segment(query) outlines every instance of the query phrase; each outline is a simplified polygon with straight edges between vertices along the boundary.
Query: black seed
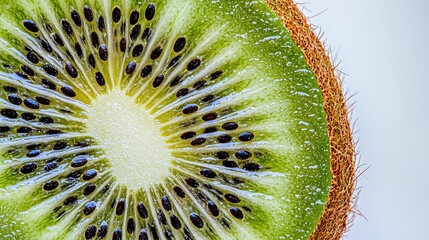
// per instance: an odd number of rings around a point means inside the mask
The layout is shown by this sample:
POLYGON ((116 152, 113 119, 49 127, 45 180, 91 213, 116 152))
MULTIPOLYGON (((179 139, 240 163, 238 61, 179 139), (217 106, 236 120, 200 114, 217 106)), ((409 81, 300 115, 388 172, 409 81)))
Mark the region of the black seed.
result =
POLYGON ((41 117, 40 119, 39 117, 39 122, 48 124, 53 123, 54 123, 54 119, 53 119, 50 117, 41 117))
POLYGON ((57 168, 58 167, 58 163, 56 162, 49 162, 51 163, 47 163, 44 167, 45 172, 46 171, 50 171, 57 168))
POLYGON ((239 127, 237 123, 233 122, 226 122, 228 123, 224 123, 222 126, 223 129, 226 130, 234 130, 238 128, 239 127))
POLYGON ((131 75, 134 71, 136 67, 136 63, 133 61, 129 63, 126 68, 126 73, 127 75, 131 75))
POLYGON ((130 14, 130 18, 129 21, 131 25, 134 25, 138 22, 139 18, 140 15, 138 11, 134 10, 136 11, 134 11, 130 14))
POLYGON ((241 201, 240 198, 232 194, 228 194, 230 193, 224 195, 224 196, 226 200, 232 203, 239 203, 241 201))
POLYGON ((147 65, 142 69, 141 76, 141 77, 145 78, 146 77, 150 75, 148 74, 150 74, 152 70, 152 66, 151 65, 147 65))
POLYGON ((146 219, 148 218, 148 211, 147 209, 141 201, 139 204, 138 202, 137 209, 139 214, 141 218, 146 219))
POLYGON ((163 51, 163 49, 159 46, 157 47, 152 51, 151 56, 150 56, 152 60, 154 60, 158 58, 159 58, 163 51))
POLYGON ((143 46, 144 45, 140 44, 136 46, 135 46, 132 52, 132 56, 135 57, 137 57, 141 55, 143 51, 143 46))
POLYGON ((65 67, 67 72, 72 78, 76 78, 78 77, 78 73, 76 69, 72 63, 68 62, 67 62, 65 67))
POLYGON ((9 86, 3 86, 3 89, 8 92, 13 93, 17 92, 17 89, 15 87, 9 86))
POLYGON ((28 133, 32 131, 32 129, 28 127, 20 127, 17 129, 17 133, 28 133))
POLYGON ((162 210, 160 209, 158 209, 157 215, 159 220, 163 225, 167 225, 167 220, 162 210))
POLYGON ((126 40, 125 38, 122 38, 120 42, 120 48, 121 52, 124 52, 122 53, 126 52, 127 45, 126 40))
POLYGON ((108 52, 107 48, 103 43, 99 48, 99 56, 101 60, 106 61, 108 58, 108 52))
POLYGON ((74 203, 78 200, 78 197, 76 196, 71 196, 67 198, 63 203, 64 205, 69 206, 67 205, 72 205, 74 203))
POLYGON ((194 239, 188 230, 186 233, 185 231, 186 236, 185 234, 184 240, 194 240, 194 239))
POLYGON ((36 149, 32 149, 34 150, 30 150, 27 154, 26 156, 29 157, 36 157, 40 155, 40 150, 36 149))
POLYGON ((88 58, 88 63, 91 68, 95 68, 96 61, 94 55, 92 54, 90 54, 88 58))
POLYGON ((101 239, 105 237, 106 237, 108 229, 108 225, 107 222, 103 221, 101 224, 99 229, 97 233, 97 237, 101 239))
POLYGON ((194 104, 189 104, 185 106, 182 111, 185 114, 190 114, 196 112, 198 109, 198 105, 194 104))
POLYGON ((211 201, 209 201, 207 205, 208 205, 208 208, 211 214, 216 217, 219 216, 219 210, 215 203, 211 201))
POLYGON ((84 6, 84 15, 87 21, 92 22, 94 18, 93 17, 93 13, 92 9, 88 6, 84 6))
POLYGON ((174 50, 175 52, 179 52, 183 50, 186 44, 186 38, 184 37, 179 37, 176 41, 174 45, 174 50))
POLYGON ((240 150, 235 153, 235 157, 241 160, 244 160, 250 158, 252 155, 253 154, 245 150, 240 150))
POLYGON ((224 218, 222 218, 221 221, 222 221, 222 225, 228 228, 229 230, 230 228, 230 221, 228 219, 224 218))
POLYGON ((251 162, 247 162, 249 163, 245 163, 243 167, 243 169, 244 169, 248 171, 259 171, 260 169, 260 165, 257 163, 251 162))
POLYGON ((112 236, 112 240, 121 240, 122 238, 122 231, 118 229, 115 229, 112 236))
POLYGON ((52 90, 56 90, 56 85, 50 81, 46 79, 42 79, 42 82, 43 86, 52 90))
POLYGON ((209 95, 207 96, 200 101, 204 102, 208 102, 214 99, 214 96, 213 95, 209 95))
POLYGON ((198 146, 204 144, 206 141, 206 139, 201 137, 194 139, 191 143, 192 146, 198 146))
POLYGON ((50 135, 59 134, 63 132, 59 130, 58 130, 50 130, 46 131, 46 134, 50 135))
POLYGON ((122 215, 124 213, 125 207, 125 200, 122 198, 121 198, 118 203, 116 209, 116 215, 122 215))
POLYGON ((29 108, 34 109, 39 109, 40 107, 39 102, 38 104, 35 100, 31 99, 25 99, 24 101, 24 105, 29 108))
POLYGON ((146 28, 143 33, 142 36, 142 40, 148 40, 150 38, 152 31, 150 28, 146 28))
POLYGON ((63 30, 69 35, 71 36, 73 34, 73 30, 72 27, 68 21, 64 19, 62 19, 61 22, 63 30))
POLYGON ((24 20, 23 24, 26 29, 32 32, 38 32, 38 30, 39 30, 37 25, 36 24, 36 23, 31 20, 24 20))
POLYGON ((34 114, 30 113, 22 113, 21 116, 23 119, 28 121, 36 119, 36 116, 34 114))
POLYGON ((83 52, 81 47, 79 43, 76 43, 74 46, 74 50, 75 50, 77 55, 81 58, 83 57, 83 52))
POLYGON ((61 150, 67 147, 68 143, 67 145, 67 142, 58 142, 54 145, 53 150, 61 150))
POLYGON ((139 240, 149 240, 149 239, 146 229, 142 229, 139 234, 139 240))
POLYGON ((160 86, 164 80, 164 76, 163 74, 159 74, 155 79, 152 84, 154 88, 156 88, 160 86))
POLYGON ((133 218, 129 218, 127 224, 127 231, 130 235, 131 234, 135 231, 135 223, 133 218))
POLYGON ((55 189, 59 186, 59 182, 57 180, 53 180, 53 181, 46 182, 43 186, 43 189, 47 191, 51 191, 55 189))
POLYGON ((146 9, 145 14, 146 19, 150 21, 151 20, 154 18, 155 12, 156 11, 155 6, 154 4, 149 4, 146 9))
POLYGON ((21 67, 22 71, 26 73, 26 74, 30 76, 34 76, 35 74, 35 72, 30 68, 28 66, 22 65, 21 67))
POLYGON ((97 187, 93 184, 90 184, 83 189, 83 193, 86 197, 87 196, 94 192, 96 188, 97 187))
POLYGON ((92 201, 91 201, 87 203, 86 202, 85 208, 84 206, 83 212, 85 215, 89 215, 94 212, 94 211, 96 208, 97 207, 96 202, 92 201))
POLYGON ((203 220, 201 218, 198 214, 194 213, 191 213, 190 215, 190 219, 194 225, 195 226, 198 228, 203 228, 204 224, 203 220))
POLYGON ((103 73, 97 72, 96 71, 95 76, 96 81, 100 86, 104 85, 105 81, 104 76, 101 74, 103 73))
POLYGON ((50 104, 50 100, 46 98, 38 96, 38 97, 35 98, 38 103, 39 101, 39 103, 44 105, 48 105, 50 104))
POLYGON ((182 134, 181 137, 182 140, 190 139, 196 136, 196 132, 186 132, 182 134))
POLYGON ((156 228, 151 224, 149 224, 149 227, 154 240, 158 240, 159 238, 156 228))
POLYGON ((179 219, 176 215, 172 214, 170 217, 170 221, 172 226, 177 230, 179 230, 181 227, 181 223, 179 219))
POLYGON ((39 61, 39 59, 36 54, 35 54, 31 51, 29 52, 28 52, 26 56, 28 60, 34 64, 37 64, 39 61))
POLYGON ((10 127, 4 126, 0 126, 0 133, 2 133, 10 131, 10 127))
POLYGON ((223 73, 223 71, 219 71, 221 70, 217 71, 211 74, 209 77, 210 80, 214 80, 220 77, 223 73))
POLYGON ((252 134, 254 133, 249 132, 245 132, 239 135, 241 136, 238 136, 238 139, 241 141, 246 142, 251 140, 256 136, 252 134))
POLYGON ((188 63, 187 68, 188 71, 192 71, 199 67, 201 64, 201 60, 199 59, 194 59, 192 60, 188 63))
POLYGON ((9 118, 14 119, 18 118, 18 114, 15 110, 9 109, 2 109, 0 112, 2 116, 9 118))
POLYGON ((180 76, 176 76, 170 84, 171 87, 178 85, 183 77, 184 76, 178 75, 180 76))
POLYGON ((34 172, 37 168, 37 164, 33 163, 28 163, 26 164, 20 169, 21 173, 26 174, 28 174, 34 172))
POLYGON ((227 143, 231 141, 232 139, 233 138, 229 135, 222 135, 218 137, 217 138, 218 142, 221 143, 227 143))
POLYGON ((214 178, 218 175, 213 171, 212 170, 205 168, 207 169, 202 169, 200 172, 201 175, 208 178, 214 178))
POLYGON ((86 171, 82 177, 83 180, 87 181, 92 179, 97 176, 98 172, 94 169, 90 169, 86 171))
POLYGON ((185 192, 180 188, 181 187, 175 186, 173 189, 177 195, 181 198, 185 198, 186 194, 185 196, 185 192))
POLYGON ((212 126, 214 127, 209 127, 204 130, 204 133, 212 133, 218 131, 217 127, 216 127, 212 126))
POLYGON ((182 56, 177 56, 173 58, 170 62, 168 66, 168 68, 170 68, 176 65, 179 61, 181 57, 182 56))
POLYGON ((161 201, 164 209, 167 211, 171 211, 172 208, 170 200, 169 201, 168 197, 164 196, 161 201))
POLYGON ((187 95, 188 93, 189 95, 189 89, 187 88, 183 88, 185 89, 181 89, 177 92, 176 97, 179 98, 187 95))
POLYGON ((50 75, 55 76, 59 75, 58 74, 58 71, 52 66, 48 64, 45 64, 43 67, 43 69, 46 70, 44 71, 50 75))
POLYGON ((116 23, 118 23, 120 21, 121 17, 121 10, 117 7, 115 7, 112 12, 112 20, 116 23))
POLYGON ((71 10, 71 17, 76 26, 81 27, 82 23, 81 18, 77 11, 73 10, 72 12, 71 10))
POLYGON ((105 27, 105 24, 103 16, 100 16, 98 19, 98 29, 101 31, 103 31, 105 27))
POLYGON ((205 115, 201 118, 205 121, 208 121, 215 120, 217 117, 218 116, 217 113, 209 113, 205 115))
POLYGON ((230 213, 236 218, 239 219, 243 219, 244 215, 243 217, 243 213, 239 208, 235 207, 231 207, 230 209, 230 213))
POLYGON ((139 24, 135 26, 134 26, 132 30, 131 29, 130 38, 131 40, 135 40, 139 35, 141 31, 141 25, 139 24))
POLYGON ((85 234, 85 238, 88 239, 93 239, 96 235, 97 231, 97 227, 95 225, 91 225, 86 229, 85 234))
POLYGON ((50 45, 47 41, 43 40, 40 40, 40 42, 42 46, 47 52, 52 53, 53 51, 52 47, 50 45))
POLYGON ((199 185, 199 184, 195 179, 191 178, 186 178, 185 181, 189 186, 193 188, 197 188, 199 185))
POLYGON ((233 168, 238 167, 238 165, 235 161, 229 160, 224 160, 222 163, 222 165, 226 167, 233 168))
POLYGON ((65 95, 69 97, 75 97, 76 95, 75 91, 70 87, 66 86, 62 86, 64 87, 61 87, 61 92, 65 95))
POLYGON ((23 72, 16 72, 16 76, 17 75, 22 78, 27 79, 28 79, 28 75, 23 72))
POLYGON ((52 33, 52 37, 53 39, 58 45, 63 46, 64 46, 64 43, 60 36, 54 33, 53 35, 52 33))
POLYGON ((9 102, 15 105, 20 105, 22 102, 21 98, 18 95, 14 94, 10 94, 8 97, 9 102))
POLYGON ((96 32, 92 32, 91 35, 91 41, 94 48, 98 48, 100 43, 99 41, 98 34, 96 32))
POLYGON ((206 82, 205 80, 203 80, 196 82, 193 86, 193 88, 198 90, 199 89, 200 89, 205 86, 206 82))

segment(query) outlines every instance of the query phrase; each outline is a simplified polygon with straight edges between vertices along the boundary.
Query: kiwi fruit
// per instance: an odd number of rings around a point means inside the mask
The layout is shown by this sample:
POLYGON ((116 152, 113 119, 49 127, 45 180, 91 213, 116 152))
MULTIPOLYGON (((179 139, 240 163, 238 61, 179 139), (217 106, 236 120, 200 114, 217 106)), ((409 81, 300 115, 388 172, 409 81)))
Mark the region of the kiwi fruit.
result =
POLYGON ((346 228, 354 187, 354 150, 346 103, 333 67, 320 41, 292 1, 194 0, 63 0, 18 0, 0 3, 0 233, 3 239, 340 239, 346 228))

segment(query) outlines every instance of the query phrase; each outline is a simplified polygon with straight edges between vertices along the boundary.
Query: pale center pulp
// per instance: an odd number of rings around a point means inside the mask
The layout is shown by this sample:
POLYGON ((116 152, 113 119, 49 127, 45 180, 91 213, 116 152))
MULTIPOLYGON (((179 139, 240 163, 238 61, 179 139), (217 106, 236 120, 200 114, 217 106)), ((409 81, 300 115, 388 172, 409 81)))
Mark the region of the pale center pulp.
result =
POLYGON ((171 161, 172 157, 167 145, 155 120, 147 111, 143 106, 138 105, 129 97, 119 89, 115 89, 108 93, 100 96, 91 103, 86 124, 88 133, 94 138, 105 153, 105 157, 110 161, 112 172, 118 183, 126 186, 130 189, 136 189, 140 188, 147 189, 152 186, 161 182, 166 177, 170 175, 171 161))

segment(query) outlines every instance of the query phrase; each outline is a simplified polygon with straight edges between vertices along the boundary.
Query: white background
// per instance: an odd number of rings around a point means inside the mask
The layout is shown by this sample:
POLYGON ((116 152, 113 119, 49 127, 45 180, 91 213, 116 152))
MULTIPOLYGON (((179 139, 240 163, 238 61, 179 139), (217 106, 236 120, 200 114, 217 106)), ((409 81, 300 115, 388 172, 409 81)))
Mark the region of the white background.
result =
POLYGON ((360 151, 361 169, 369 168, 358 181, 361 188, 359 209, 367 219, 358 217, 344 239, 351 240, 429 240, 429 82, 429 0, 313 0, 300 6, 315 25, 320 26, 328 45, 337 59, 341 60, 340 69, 347 73, 344 87, 350 95, 355 94, 352 100, 354 104, 353 119, 357 121, 356 125, 358 145, 360 151))

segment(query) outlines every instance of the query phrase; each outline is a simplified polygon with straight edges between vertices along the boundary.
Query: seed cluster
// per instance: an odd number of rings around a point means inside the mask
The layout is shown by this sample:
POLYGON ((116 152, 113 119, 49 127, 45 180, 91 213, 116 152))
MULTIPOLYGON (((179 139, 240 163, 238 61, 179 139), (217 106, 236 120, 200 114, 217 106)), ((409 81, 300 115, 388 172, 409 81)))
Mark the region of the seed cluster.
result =
POLYGON ((17 178, 24 179, 36 177, 41 174, 52 174, 40 184, 41 193, 52 196, 70 190, 67 196, 58 197, 58 205, 49 211, 58 219, 63 219, 72 213, 71 209, 79 208, 79 215, 86 219, 96 219, 86 222, 82 234, 85 239, 123 239, 133 236, 144 239, 174 238, 179 235, 185 239, 196 239, 192 231, 214 231, 213 222, 227 229, 233 228, 235 223, 251 214, 250 201, 238 191, 231 190, 245 185, 247 181, 223 171, 257 172, 263 169, 251 145, 261 136, 251 129, 242 120, 230 119, 228 109, 214 108, 216 100, 221 97, 218 93, 210 92, 200 95, 210 86, 228 76, 228 70, 215 69, 199 79, 189 79, 207 68, 204 56, 189 56, 190 36, 176 36, 170 48, 162 41, 150 44, 157 30, 152 23, 161 17, 155 4, 148 4, 143 10, 133 9, 128 12, 120 6, 113 6, 109 16, 105 16, 90 6, 85 6, 81 9, 73 9, 57 22, 61 29, 54 29, 54 23, 24 20, 21 25, 38 43, 34 46, 24 46, 25 63, 16 65, 3 64, 5 69, 16 78, 42 88, 37 94, 12 84, 2 84, 3 92, 0 96, 8 102, 0 108, 1 119, 30 123, 22 126, 0 123, 0 137, 17 135, 24 137, 32 136, 57 135, 51 142, 40 144, 25 144, 23 149, 17 148, 8 153, 15 157, 25 159, 16 170, 17 178), (59 116, 76 116, 71 108, 59 105, 68 105, 57 98, 72 102, 91 97, 91 92, 104 91, 111 85, 110 74, 104 68, 117 59, 117 52, 124 56, 123 78, 127 80, 138 78, 157 97, 164 92, 171 98, 177 109, 170 111, 189 122, 177 131, 176 142, 197 152, 214 145, 219 147, 201 155, 201 164, 186 170, 174 169, 175 177, 163 187, 158 186, 150 191, 128 195, 123 192, 124 186, 115 185, 108 171, 109 163, 100 157, 102 152, 90 148, 96 144, 90 139, 61 137, 74 129, 68 130, 59 116), (111 47, 106 39, 109 28, 113 28, 114 44, 118 51, 111 47), (77 83, 87 80, 95 86, 85 88, 77 83), (222 183, 223 189, 212 182, 222 183), (52 109, 62 108, 54 114, 52 109), (158 66, 165 60, 165 67, 158 66), (141 62, 146 56, 148 61, 141 62))

